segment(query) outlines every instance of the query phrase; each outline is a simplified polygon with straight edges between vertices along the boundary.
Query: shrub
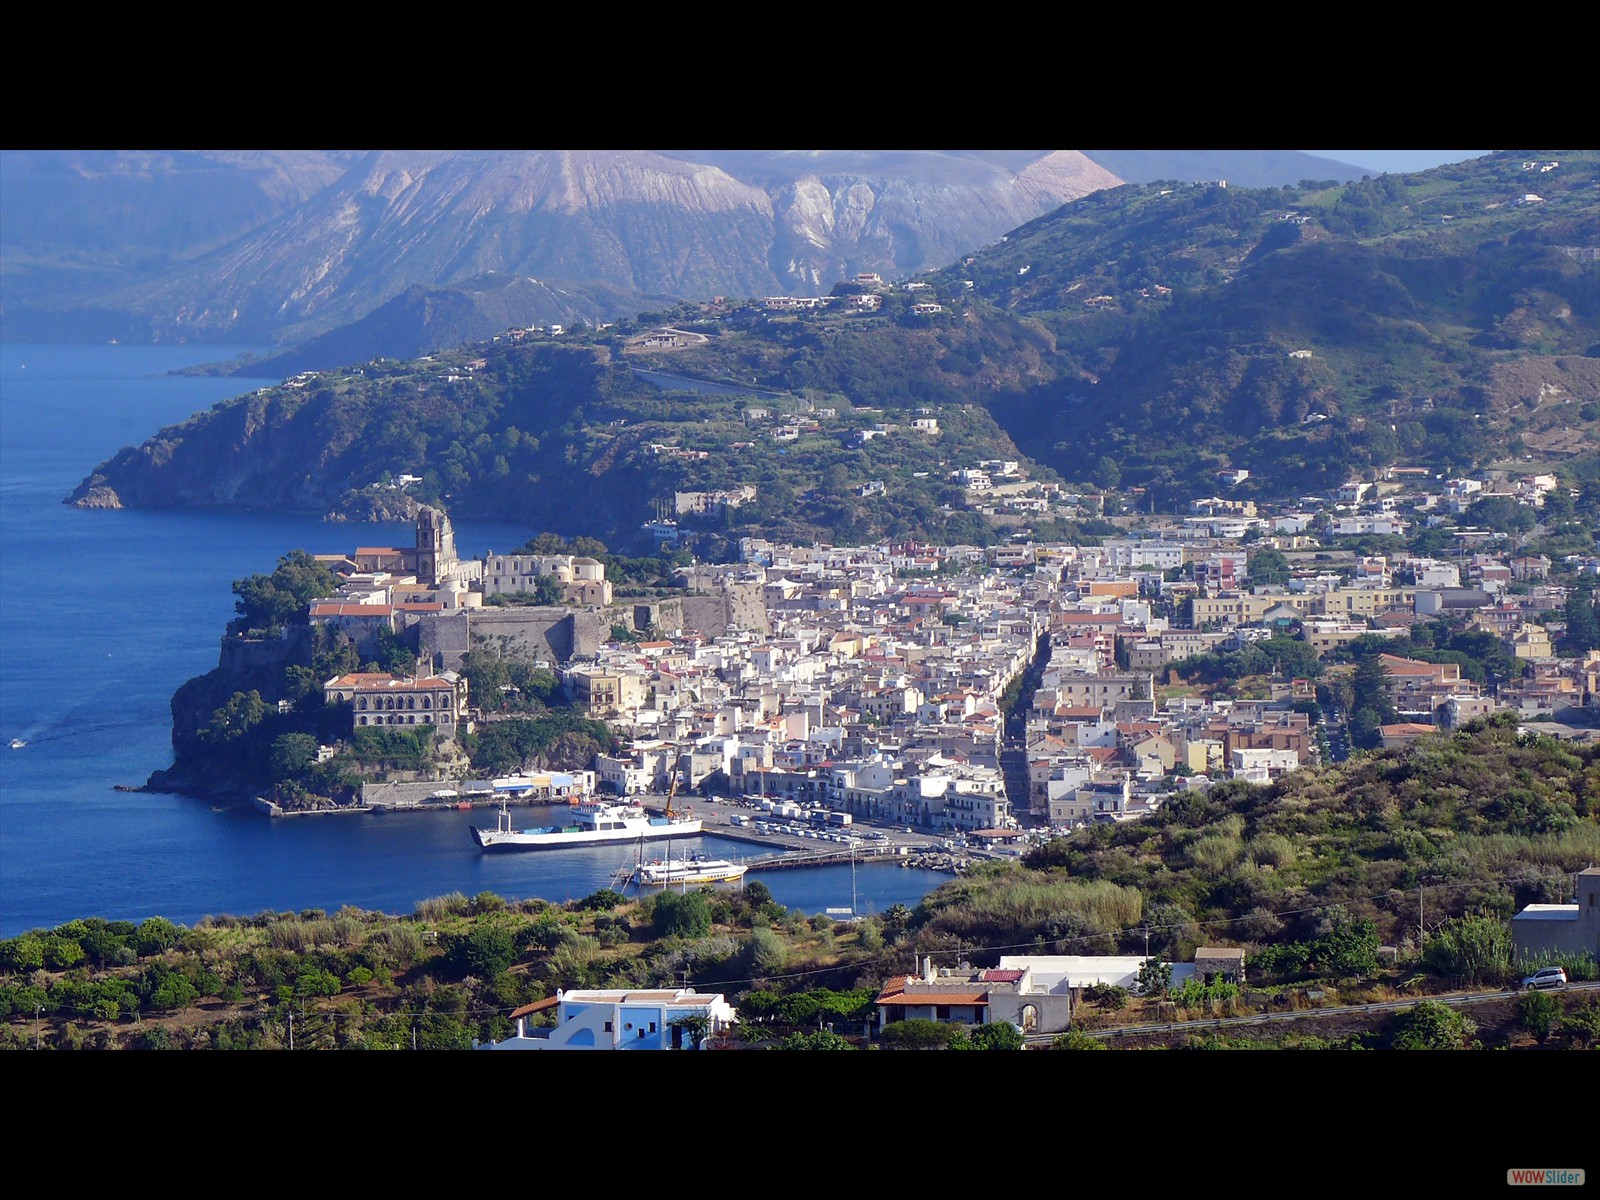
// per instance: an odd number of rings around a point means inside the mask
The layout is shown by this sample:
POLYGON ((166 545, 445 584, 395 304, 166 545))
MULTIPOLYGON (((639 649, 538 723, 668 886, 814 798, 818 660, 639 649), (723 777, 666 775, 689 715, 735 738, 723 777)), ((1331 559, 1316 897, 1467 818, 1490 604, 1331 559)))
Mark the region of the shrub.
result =
POLYGON ((465 895, 459 892, 454 892, 442 896, 418 901, 415 907, 415 916, 426 921, 439 921, 453 915, 464 915, 469 911, 470 903, 465 895))
POLYGON ((1053 1039, 1049 1047, 1053 1050, 1103 1050, 1107 1048, 1103 1040, 1078 1030, 1070 1030, 1053 1039))
POLYGON ((1459 1012, 1444 1003, 1433 1000, 1423 1000, 1396 1019, 1390 1041, 1392 1048, 1402 1050, 1464 1049, 1477 1031, 1476 1024, 1459 1012))
POLYGON ((745 965, 752 977, 763 977, 782 970, 787 962, 787 948, 782 938, 769 929, 759 927, 752 930, 745 943, 745 965))
POLYGON ((887 1024, 882 1031, 880 1042, 887 1049, 913 1050, 942 1049, 949 1047, 953 1040, 967 1041, 965 1035, 958 1027, 930 1020, 914 1018, 887 1024))
POLYGON ((1106 1008, 1112 1011, 1119 1011, 1129 1004, 1129 993, 1127 989, 1116 985, 1096 983, 1085 989, 1085 999, 1092 1003, 1106 1008))
POLYGON ((1521 997, 1518 1004, 1518 1023, 1542 1043, 1547 1039, 1561 1010, 1561 1005, 1553 995, 1543 991, 1530 991, 1521 997))
POLYGON ((1005 1022, 997 1022, 980 1026, 968 1036, 973 1050, 1022 1050, 1025 1046, 1025 1040, 1022 1034, 1015 1026, 1005 1022))
POLYGON ((1435 936, 1428 939, 1423 956, 1425 968, 1432 974, 1448 976, 1464 976, 1475 982, 1502 982, 1511 974, 1512 938, 1504 923, 1492 917, 1469 916, 1446 921, 1435 936))

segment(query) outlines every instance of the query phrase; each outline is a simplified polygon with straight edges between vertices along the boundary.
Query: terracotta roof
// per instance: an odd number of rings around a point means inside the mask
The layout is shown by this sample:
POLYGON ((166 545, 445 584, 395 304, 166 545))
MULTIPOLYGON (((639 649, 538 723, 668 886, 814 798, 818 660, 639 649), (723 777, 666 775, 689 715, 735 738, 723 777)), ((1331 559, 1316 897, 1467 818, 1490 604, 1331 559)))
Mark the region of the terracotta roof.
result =
POLYGON ((1437 674, 1441 664, 1427 663, 1387 654, 1379 654, 1379 661, 1389 674, 1424 676, 1437 674))
POLYGON ((510 1012, 510 1019, 514 1020, 531 1014, 547 1010, 556 1006, 559 1002, 557 998, 552 996, 523 1005, 510 1012))
POLYGON ((347 617, 386 618, 391 616, 393 611, 392 606, 385 604, 363 604, 343 602, 318 602, 312 604, 310 612, 311 617, 347 617))
POLYGON ((380 673, 358 673, 341 676, 324 686, 339 687, 352 687, 358 692, 367 692, 387 690, 434 690, 451 687, 450 681, 435 677, 404 678, 380 673))
POLYGON ((938 992, 927 992, 908 994, 901 990, 902 985, 890 985, 893 991, 887 988, 874 1003, 878 1005, 926 1006, 955 1005, 988 1005, 988 990, 938 992))

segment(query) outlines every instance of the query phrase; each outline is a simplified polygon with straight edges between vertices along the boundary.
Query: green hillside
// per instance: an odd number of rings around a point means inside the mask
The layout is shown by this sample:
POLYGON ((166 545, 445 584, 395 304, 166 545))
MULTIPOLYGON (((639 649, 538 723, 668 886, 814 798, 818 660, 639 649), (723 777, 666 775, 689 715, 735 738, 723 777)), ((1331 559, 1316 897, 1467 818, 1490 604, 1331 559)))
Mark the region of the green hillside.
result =
POLYGON ((686 525, 727 540, 746 534, 845 541, 907 536, 983 544, 999 537, 997 527, 959 507, 962 491, 950 483, 951 470, 987 459, 1024 457, 984 405, 970 402, 970 377, 985 366, 978 344, 1006 335, 1020 344, 995 357, 1010 373, 1041 369, 1024 327, 1005 319, 942 335, 912 317, 774 322, 747 310, 701 324, 712 331, 705 345, 675 356, 633 354, 638 324, 565 340, 508 341, 406 363, 384 361, 312 375, 220 404, 103 463, 68 500, 91 506, 217 506, 310 511, 361 510, 358 494, 403 473, 420 476, 416 499, 444 504, 456 515, 523 522, 530 528, 599 537, 616 548, 641 544, 640 526, 680 492, 755 488, 743 506, 684 518, 686 525), (938 414, 938 434, 916 433, 910 423, 922 408, 938 414), (636 368, 671 374, 658 385, 635 373, 636 368), (861 494, 873 480, 885 486, 869 498, 861 494))
MULTIPOLYGON (((1205 484, 1205 473, 1224 465, 1250 469, 1262 494, 1291 493, 1402 460, 1462 471, 1580 426, 1590 436, 1600 385, 1600 151, 1516 151, 1411 175, 1388 175, 1356 183, 1253 189, 1176 182, 1124 187, 1089 196, 1021 228, 979 254, 930 278, 943 291, 962 290, 1049 330, 1062 357, 1060 383, 1034 390, 1004 420, 1014 437, 1022 426, 1038 430, 1031 451, 1073 479, 1084 455, 1112 455, 1127 483, 1151 485, 1163 499, 1205 484)), ((1593 461, 1594 437, 1560 439, 1559 456, 1593 461)))

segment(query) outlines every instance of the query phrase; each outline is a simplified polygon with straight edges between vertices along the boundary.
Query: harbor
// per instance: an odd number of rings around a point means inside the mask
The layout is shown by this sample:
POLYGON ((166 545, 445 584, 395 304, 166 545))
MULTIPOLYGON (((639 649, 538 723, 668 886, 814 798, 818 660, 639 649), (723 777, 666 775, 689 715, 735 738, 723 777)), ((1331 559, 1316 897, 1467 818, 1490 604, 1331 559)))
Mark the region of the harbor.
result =
MULTIPOLYGON (((760 847, 769 853, 748 863, 752 871, 850 863, 852 848, 837 841, 819 847, 817 837, 856 838, 855 854, 860 863, 903 862, 914 858, 918 866, 949 859, 952 866, 932 869, 963 869, 967 860, 992 856, 978 849, 952 847, 947 834, 862 823, 803 830, 803 823, 777 821, 786 828, 758 828, 750 805, 729 799, 679 796, 672 801, 675 813, 697 817, 703 834, 760 847)), ((449 809, 494 811, 502 807, 553 807, 558 810, 588 797, 580 791, 561 792, 567 781, 582 776, 549 773, 501 780, 406 782, 365 785, 361 807, 336 811, 376 813, 438 812, 449 809)), ((625 798, 656 814, 664 814, 670 799, 667 795, 647 794, 625 798)), ((285 816, 300 814, 280 811, 285 816)))

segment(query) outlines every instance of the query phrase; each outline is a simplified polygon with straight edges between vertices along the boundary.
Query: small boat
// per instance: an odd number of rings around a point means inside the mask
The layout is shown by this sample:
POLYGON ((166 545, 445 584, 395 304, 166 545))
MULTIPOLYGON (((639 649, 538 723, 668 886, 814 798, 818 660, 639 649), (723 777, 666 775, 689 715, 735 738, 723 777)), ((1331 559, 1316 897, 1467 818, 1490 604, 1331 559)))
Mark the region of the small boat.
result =
POLYGON ((28 744, 26 740, 19 738, 13 738, 10 742, 10 747, 14 750, 23 748, 28 744))
POLYGON ((705 884, 743 880, 747 866, 726 860, 694 855, 685 859, 645 862, 640 863, 633 872, 632 882, 642 886, 669 886, 677 884, 705 884))

